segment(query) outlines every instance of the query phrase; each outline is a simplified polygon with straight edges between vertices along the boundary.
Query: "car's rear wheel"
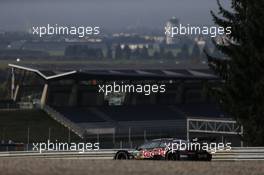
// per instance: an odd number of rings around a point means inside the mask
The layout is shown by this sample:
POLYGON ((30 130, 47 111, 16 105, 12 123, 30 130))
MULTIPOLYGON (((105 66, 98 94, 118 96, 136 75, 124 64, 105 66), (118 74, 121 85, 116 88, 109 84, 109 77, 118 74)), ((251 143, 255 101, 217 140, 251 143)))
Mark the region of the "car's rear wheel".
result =
POLYGON ((129 159, 128 153, 123 151, 116 153, 115 159, 120 160, 125 160, 129 159))
POLYGON ((171 152, 167 154, 166 159, 167 160, 175 161, 180 160, 180 158, 179 153, 173 153, 171 152))
POLYGON ((212 159, 212 155, 208 153, 207 152, 207 157, 206 161, 211 161, 212 159))

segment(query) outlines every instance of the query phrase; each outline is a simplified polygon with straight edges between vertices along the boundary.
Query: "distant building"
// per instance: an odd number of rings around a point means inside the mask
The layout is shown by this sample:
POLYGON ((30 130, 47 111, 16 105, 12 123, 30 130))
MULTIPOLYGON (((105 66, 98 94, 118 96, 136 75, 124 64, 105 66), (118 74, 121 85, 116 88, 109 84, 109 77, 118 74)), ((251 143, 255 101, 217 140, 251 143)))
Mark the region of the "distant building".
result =
MULTIPOLYGON (((172 17, 166 24, 166 28, 171 28, 175 26, 178 26, 179 25, 179 21, 176 17, 172 17)), ((167 35, 166 38, 166 44, 171 45, 171 44, 175 44, 176 43, 175 38, 174 38, 169 35, 167 35)))
POLYGON ((203 50, 206 44, 206 42, 202 36, 197 36, 197 38, 196 36, 194 40, 195 42, 198 46, 200 50, 200 52, 203 52, 203 50))

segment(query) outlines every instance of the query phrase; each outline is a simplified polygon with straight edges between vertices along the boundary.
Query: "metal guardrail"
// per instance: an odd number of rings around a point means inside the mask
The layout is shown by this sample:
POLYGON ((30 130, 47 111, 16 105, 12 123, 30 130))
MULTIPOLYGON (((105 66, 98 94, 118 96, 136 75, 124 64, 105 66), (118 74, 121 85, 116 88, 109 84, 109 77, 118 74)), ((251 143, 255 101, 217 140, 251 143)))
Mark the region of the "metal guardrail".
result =
POLYGON ((110 149, 104 149, 97 151, 81 152, 73 151, 44 151, 41 153, 37 151, 23 151, 5 152, 0 152, 0 158, 3 157, 26 157, 45 158, 82 158, 101 159, 113 159, 114 155, 117 151, 118 150, 110 149))
MULTIPOLYGON (((100 159, 113 159, 114 155, 118 149, 102 149, 98 151, 91 151, 82 153, 69 151, 45 151, 41 153, 36 151, 24 151, 4 152, 0 152, 0 158, 5 157, 26 157, 57 158, 79 158, 100 159)), ((235 147, 230 151, 219 151, 213 154, 213 161, 229 161, 250 160, 264 160, 264 147, 235 147)))
POLYGON ((230 151, 218 151, 217 153, 213 154, 213 160, 224 160, 222 161, 229 160, 264 160, 264 147, 235 147, 230 151))

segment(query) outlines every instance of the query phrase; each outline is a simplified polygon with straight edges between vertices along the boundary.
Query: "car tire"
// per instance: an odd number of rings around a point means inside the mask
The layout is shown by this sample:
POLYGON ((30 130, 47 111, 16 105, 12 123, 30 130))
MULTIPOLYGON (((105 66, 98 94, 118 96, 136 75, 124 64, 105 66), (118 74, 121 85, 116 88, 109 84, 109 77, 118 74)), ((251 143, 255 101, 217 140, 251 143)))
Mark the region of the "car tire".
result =
POLYGON ((212 159, 212 154, 207 153, 207 157, 206 161, 211 161, 212 159))
POLYGON ((129 159, 129 156, 127 152, 123 151, 120 151, 116 153, 115 158, 117 160, 125 160, 129 159))
POLYGON ((172 153, 173 152, 168 152, 166 156, 166 160, 175 161, 176 161, 180 160, 180 156, 178 152, 172 153))

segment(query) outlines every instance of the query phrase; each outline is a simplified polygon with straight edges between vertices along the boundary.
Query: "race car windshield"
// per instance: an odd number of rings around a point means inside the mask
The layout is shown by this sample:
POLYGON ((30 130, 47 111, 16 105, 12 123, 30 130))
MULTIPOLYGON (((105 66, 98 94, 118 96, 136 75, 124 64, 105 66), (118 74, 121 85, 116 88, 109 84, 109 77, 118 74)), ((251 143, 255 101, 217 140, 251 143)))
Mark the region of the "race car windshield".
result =
POLYGON ((148 142, 138 147, 138 149, 149 149, 157 147, 159 147, 160 143, 161 142, 148 142))

